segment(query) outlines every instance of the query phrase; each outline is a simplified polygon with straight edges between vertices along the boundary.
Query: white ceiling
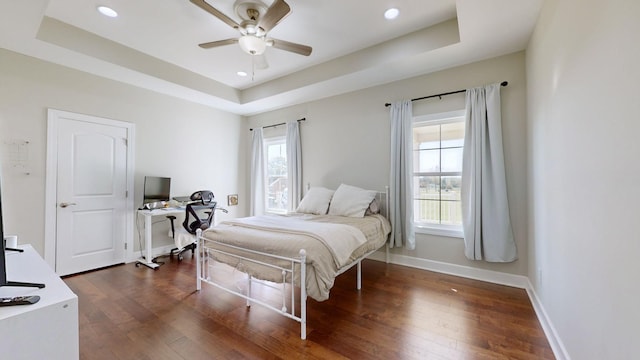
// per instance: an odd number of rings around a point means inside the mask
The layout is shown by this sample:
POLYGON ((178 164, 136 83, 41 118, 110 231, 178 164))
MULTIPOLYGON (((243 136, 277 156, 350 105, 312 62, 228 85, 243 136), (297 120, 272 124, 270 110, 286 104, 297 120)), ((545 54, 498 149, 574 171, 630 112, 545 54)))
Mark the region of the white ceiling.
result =
MULTIPOLYGON (((252 80, 252 59, 235 44, 205 50, 196 45, 200 43, 237 37, 239 32, 186 0, 0 0, 0 47, 84 71, 243 115, 249 115, 460 65, 525 49, 535 24, 542 0, 342 0, 288 1, 293 12, 269 32, 270 37, 311 46, 314 52, 307 57, 268 47, 265 54, 270 67, 263 70, 256 69, 252 80), (119 13, 118 18, 107 18, 96 11, 97 5, 108 5, 119 13), (382 13, 392 5, 400 9, 400 16, 394 20, 385 20, 382 13), (241 78, 235 73, 242 70, 250 74, 241 78)), ((233 10, 236 0, 206 0, 229 17, 241 22, 233 10)), ((263 0, 268 7, 273 0, 263 0)))

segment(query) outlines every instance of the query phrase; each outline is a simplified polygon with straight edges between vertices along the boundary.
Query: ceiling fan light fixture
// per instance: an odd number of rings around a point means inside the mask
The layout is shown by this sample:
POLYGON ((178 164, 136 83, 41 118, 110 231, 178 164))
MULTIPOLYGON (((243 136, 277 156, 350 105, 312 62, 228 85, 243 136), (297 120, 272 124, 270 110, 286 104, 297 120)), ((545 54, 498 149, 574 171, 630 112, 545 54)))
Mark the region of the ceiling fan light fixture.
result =
POLYGON ((110 17, 114 18, 118 16, 118 13, 113 9, 109 7, 105 6, 98 6, 97 9, 100 13, 108 17, 110 17))
POLYGON ((264 53, 267 45, 264 39, 255 36, 249 35, 244 35, 238 39, 238 43, 242 50, 252 55, 260 55, 264 53))
POLYGON ((387 20, 391 20, 396 18, 399 14, 399 10, 396 8, 390 8, 385 11, 384 16, 387 20))

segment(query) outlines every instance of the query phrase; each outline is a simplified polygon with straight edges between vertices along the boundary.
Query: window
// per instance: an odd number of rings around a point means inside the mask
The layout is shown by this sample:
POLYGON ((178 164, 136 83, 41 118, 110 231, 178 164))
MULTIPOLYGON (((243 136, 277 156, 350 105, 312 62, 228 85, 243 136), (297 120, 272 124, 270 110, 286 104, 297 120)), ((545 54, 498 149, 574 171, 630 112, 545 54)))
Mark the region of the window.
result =
POLYGON ((448 113, 417 117, 414 120, 413 136, 414 164, 414 221, 418 231, 432 234, 462 237, 461 187, 463 147, 464 143, 464 111, 457 111, 448 113))
POLYGON ((267 162, 267 183, 266 185, 267 207, 266 211, 273 213, 283 213, 287 211, 287 187, 288 181, 287 177, 288 171, 287 167, 286 140, 284 136, 275 138, 265 139, 264 143, 267 162))

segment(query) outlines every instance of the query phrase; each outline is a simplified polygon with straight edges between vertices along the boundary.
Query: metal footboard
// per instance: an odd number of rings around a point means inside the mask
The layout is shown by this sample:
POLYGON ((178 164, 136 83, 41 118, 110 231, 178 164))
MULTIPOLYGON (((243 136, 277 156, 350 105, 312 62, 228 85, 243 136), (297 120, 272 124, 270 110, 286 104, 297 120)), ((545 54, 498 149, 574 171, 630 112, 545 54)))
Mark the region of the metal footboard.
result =
POLYGON ((197 282, 196 286, 197 290, 201 290, 202 282, 207 283, 234 295, 246 299, 248 308, 253 302, 259 304, 275 312, 299 322, 301 327, 300 333, 301 339, 306 339, 306 302, 307 298, 306 287, 306 251, 301 249, 298 257, 292 258, 265 253, 218 242, 215 242, 217 249, 206 245, 213 240, 202 238, 200 229, 197 233, 197 282), (215 259, 215 254, 236 259, 240 262, 246 262, 255 264, 279 271, 281 275, 281 281, 274 282, 282 287, 272 285, 247 274, 247 288, 245 294, 217 282, 211 276, 209 262, 215 259), (278 308, 266 302, 252 296, 251 291, 252 283, 258 283, 279 290, 282 296, 282 306, 278 308), (281 263, 286 262, 287 266, 282 266, 236 254, 235 250, 277 260, 281 263), (295 287, 296 287, 295 279, 296 263, 299 270, 300 292, 300 316, 296 315, 295 287), (286 307, 287 287, 290 286, 290 309, 286 307))
MULTIPOLYGON (((306 267, 306 250, 300 249, 298 257, 292 258, 270 254, 213 241, 203 238, 199 229, 197 233, 198 244, 196 253, 197 265, 196 289, 200 292, 203 282, 245 299, 248 307, 254 302, 284 316, 299 322, 301 339, 306 339, 307 310, 306 267), (275 282, 276 286, 247 274, 247 288, 245 293, 235 290, 216 282, 211 275, 209 262, 214 258, 213 254, 218 254, 233 258, 239 261, 245 261, 281 271, 281 281, 275 282), (278 308, 253 296, 251 292, 251 283, 259 283, 280 291, 282 296, 282 306, 278 308), (233 250, 286 262, 287 266, 279 266, 271 263, 236 254, 233 250), (296 267, 299 271, 300 291, 299 305, 300 315, 296 315, 295 289, 296 285, 296 267), (290 286, 290 309, 286 307, 287 287, 290 286), (218 249, 208 247, 207 243, 215 243, 218 249)), ((362 281, 361 261, 377 250, 373 250, 365 254, 349 265, 339 270, 336 277, 355 266, 357 267, 357 289, 361 290, 362 281)))

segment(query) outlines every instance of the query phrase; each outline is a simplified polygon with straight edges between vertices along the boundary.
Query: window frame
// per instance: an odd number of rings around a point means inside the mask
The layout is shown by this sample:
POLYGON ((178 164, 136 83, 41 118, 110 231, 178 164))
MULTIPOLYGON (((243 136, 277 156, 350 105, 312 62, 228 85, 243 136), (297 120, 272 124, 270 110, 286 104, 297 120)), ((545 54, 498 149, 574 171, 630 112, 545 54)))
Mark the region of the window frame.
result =
MULTIPOLYGON (((285 135, 279 135, 275 136, 265 137, 263 140, 264 168, 265 169, 264 184, 265 194, 264 192, 265 209, 265 213, 270 214, 288 214, 287 204, 283 210, 269 207, 269 180, 268 166, 269 162, 268 155, 268 150, 269 146, 278 145, 285 145, 285 149, 287 144, 285 135)), ((284 156, 287 162, 287 167, 286 171, 287 175, 287 184, 288 182, 288 164, 287 151, 285 151, 284 156)))
MULTIPOLYGON (((412 132, 413 128, 432 125, 437 125, 460 122, 464 122, 465 109, 417 116, 413 116, 412 132)), ((414 228, 416 233, 449 237, 460 238, 464 238, 462 225, 437 224, 417 222, 414 221, 414 228)), ((462 171, 458 172, 444 172, 432 173, 416 172, 414 167, 412 174, 412 178, 416 176, 462 176, 462 171)))

